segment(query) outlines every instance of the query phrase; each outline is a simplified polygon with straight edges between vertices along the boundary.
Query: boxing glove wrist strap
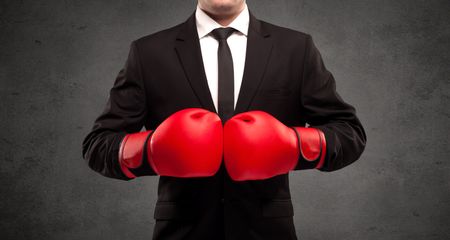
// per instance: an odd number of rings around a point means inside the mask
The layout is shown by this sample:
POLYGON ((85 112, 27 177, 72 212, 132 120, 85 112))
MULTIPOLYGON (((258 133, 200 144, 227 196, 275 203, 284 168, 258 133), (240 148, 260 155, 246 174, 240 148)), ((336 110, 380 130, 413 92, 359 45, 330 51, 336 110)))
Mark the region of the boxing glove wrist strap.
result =
POLYGON ((147 144, 153 132, 154 131, 150 130, 149 131, 127 134, 122 141, 120 146, 119 153, 119 162, 122 172, 128 177, 133 179, 139 176, 150 175, 154 175, 156 174, 152 167, 149 164, 147 160, 147 144))
POLYGON ((325 158, 326 152, 326 141, 324 133, 320 129, 309 127, 311 128, 299 127, 292 127, 296 133, 298 141, 299 157, 298 163, 296 165, 293 170, 308 169, 314 168, 319 169, 323 166, 325 158))

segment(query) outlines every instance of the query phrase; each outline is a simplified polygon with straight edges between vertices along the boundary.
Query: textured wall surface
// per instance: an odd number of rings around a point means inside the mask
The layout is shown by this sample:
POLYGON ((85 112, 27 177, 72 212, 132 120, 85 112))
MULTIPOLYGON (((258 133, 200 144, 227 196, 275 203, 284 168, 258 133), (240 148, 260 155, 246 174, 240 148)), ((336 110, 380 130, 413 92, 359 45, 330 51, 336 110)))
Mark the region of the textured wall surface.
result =
MULTIPOLYGON (((295 211, 296 230, 300 239, 450 239, 450 180, 449 127, 450 107, 450 0, 386 0, 380 1, 358 0, 282 0, 248 0, 248 5, 257 18, 276 24, 310 33, 323 56, 326 66, 335 76, 338 91, 345 100, 354 105, 368 135, 367 148, 359 161, 339 171, 327 173, 311 170, 291 173, 291 188, 295 211)), ((0 4, 0 160, 0 232, 3 239, 150 239, 154 222, 152 213, 156 198, 157 177, 149 177, 127 182, 105 178, 89 169, 81 156, 81 142, 104 107, 109 90, 126 57, 130 42, 137 38, 182 22, 194 11, 196 1, 130 0, 86 1, 62 0, 2 0, 0 4)))

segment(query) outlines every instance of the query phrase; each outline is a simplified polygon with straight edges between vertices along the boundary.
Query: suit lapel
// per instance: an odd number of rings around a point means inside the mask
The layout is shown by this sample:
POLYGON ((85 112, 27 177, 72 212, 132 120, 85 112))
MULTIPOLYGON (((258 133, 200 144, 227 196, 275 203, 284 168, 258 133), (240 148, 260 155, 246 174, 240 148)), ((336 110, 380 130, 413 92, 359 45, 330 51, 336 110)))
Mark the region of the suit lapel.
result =
POLYGON ((182 26, 180 31, 176 39, 175 48, 186 75, 190 83, 190 85, 194 91, 202 106, 209 111, 216 112, 216 111, 209 88, 204 68, 196 25, 195 20, 195 11, 182 26))
MULTIPOLYGON (((244 72, 241 86, 235 110, 235 114, 246 111, 251 103, 258 89, 263 77, 269 58, 272 48, 272 42, 269 36, 271 35, 263 29, 259 20, 255 18, 250 11, 250 16, 249 29, 247 39, 247 46, 244 72)), ((176 39, 175 48, 186 75, 192 88, 203 107, 209 111, 216 112, 205 74, 201 52, 195 20, 195 11, 182 26, 176 39)))
POLYGON ((270 34, 263 29, 259 20, 255 18, 250 11, 250 19, 247 40, 247 45, 245 65, 242 82, 235 110, 235 114, 247 111, 259 87, 263 77, 264 72, 265 72, 272 48, 272 41, 270 37, 270 34))

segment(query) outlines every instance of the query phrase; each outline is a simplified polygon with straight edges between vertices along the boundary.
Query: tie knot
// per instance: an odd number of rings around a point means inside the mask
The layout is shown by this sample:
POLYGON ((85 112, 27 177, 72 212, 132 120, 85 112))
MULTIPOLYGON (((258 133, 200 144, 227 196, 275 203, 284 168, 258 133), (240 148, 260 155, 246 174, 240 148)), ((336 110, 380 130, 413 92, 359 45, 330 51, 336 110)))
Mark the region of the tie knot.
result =
POLYGON ((225 27, 227 28, 217 28, 210 32, 215 39, 219 40, 223 40, 228 38, 235 30, 236 29, 229 27, 225 27))

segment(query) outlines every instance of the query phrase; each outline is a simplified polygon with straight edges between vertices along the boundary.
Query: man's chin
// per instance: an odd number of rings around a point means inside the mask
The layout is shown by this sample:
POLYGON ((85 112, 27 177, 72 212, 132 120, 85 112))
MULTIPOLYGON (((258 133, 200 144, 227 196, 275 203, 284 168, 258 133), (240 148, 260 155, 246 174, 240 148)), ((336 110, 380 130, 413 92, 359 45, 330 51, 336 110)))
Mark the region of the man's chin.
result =
POLYGON ((234 15, 238 12, 239 12, 244 8, 244 4, 236 4, 235 2, 225 1, 214 1, 216 2, 211 2, 205 6, 203 6, 207 9, 201 8, 205 11, 213 15, 219 17, 224 16, 230 16, 234 15))

